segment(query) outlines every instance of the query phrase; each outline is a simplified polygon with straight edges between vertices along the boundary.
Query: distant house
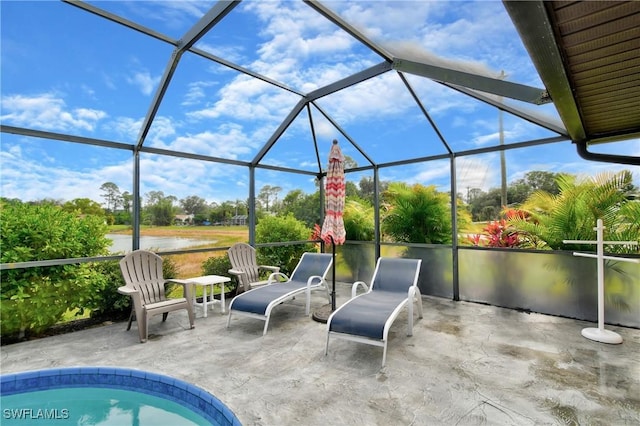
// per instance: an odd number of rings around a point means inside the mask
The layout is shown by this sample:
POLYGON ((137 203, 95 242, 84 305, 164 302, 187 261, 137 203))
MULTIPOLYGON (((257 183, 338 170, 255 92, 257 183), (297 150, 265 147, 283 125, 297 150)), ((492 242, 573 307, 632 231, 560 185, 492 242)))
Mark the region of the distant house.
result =
POLYGON ((192 214, 188 214, 190 215, 176 215, 174 218, 174 223, 177 225, 189 225, 193 223, 194 215, 192 214))
POLYGON ((236 215, 231 218, 231 225, 247 225, 247 221, 248 217, 247 215, 236 215))

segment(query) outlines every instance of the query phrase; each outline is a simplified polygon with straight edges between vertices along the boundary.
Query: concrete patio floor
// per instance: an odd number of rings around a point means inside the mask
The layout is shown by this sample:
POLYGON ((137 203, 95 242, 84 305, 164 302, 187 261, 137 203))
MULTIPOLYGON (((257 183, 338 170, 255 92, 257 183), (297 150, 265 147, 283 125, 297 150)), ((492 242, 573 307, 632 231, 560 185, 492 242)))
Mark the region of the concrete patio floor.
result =
MULTIPOLYGON (((114 366, 141 369, 182 379, 211 392, 230 408, 244 425, 634 425, 640 424, 640 330, 610 326, 624 338, 622 345, 607 345, 583 338, 579 331, 595 324, 431 297, 423 297, 424 318, 415 322, 413 337, 406 337, 406 314, 401 314, 391 330, 386 368, 381 368, 382 348, 336 339, 331 340, 328 357, 324 356, 326 326, 304 315, 303 297, 275 308, 267 335, 262 337, 263 322, 235 315, 228 330, 226 326, 227 316, 216 307, 205 319, 197 307, 196 328, 189 331, 186 313, 172 313, 165 324, 156 316, 150 324, 150 341, 140 345, 135 323, 128 333, 124 322, 82 331, 1 347, 1 372, 6 373, 69 366, 114 366)), ((338 284, 338 305, 345 302, 351 290, 347 284, 338 284)), ((312 298, 312 310, 327 303, 319 291, 312 298)))

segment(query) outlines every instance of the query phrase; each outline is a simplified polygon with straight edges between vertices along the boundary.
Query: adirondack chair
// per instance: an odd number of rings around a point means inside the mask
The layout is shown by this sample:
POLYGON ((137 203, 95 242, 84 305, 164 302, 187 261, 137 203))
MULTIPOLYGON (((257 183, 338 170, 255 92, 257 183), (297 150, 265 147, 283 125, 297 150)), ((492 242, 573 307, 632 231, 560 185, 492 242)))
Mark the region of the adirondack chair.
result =
POLYGON ((130 330, 134 315, 138 324, 139 336, 142 343, 146 342, 148 338, 148 324, 151 317, 162 313, 164 322, 169 312, 186 309, 189 317, 190 328, 194 328, 194 314, 191 302, 191 285, 176 281, 183 286, 184 297, 168 299, 165 294, 165 283, 172 280, 165 280, 163 277, 162 258, 154 253, 142 250, 136 250, 126 255, 120 262, 120 266, 126 285, 118 288, 119 293, 131 296, 133 303, 133 307, 126 330, 130 330))
POLYGON ((260 272, 264 270, 273 273, 279 272, 280 268, 275 266, 259 265, 257 263, 255 248, 248 244, 244 243, 237 243, 229 248, 228 255, 232 268, 228 272, 236 277, 238 285, 236 289, 236 296, 257 286, 263 285, 268 283, 268 279, 260 280, 260 272))

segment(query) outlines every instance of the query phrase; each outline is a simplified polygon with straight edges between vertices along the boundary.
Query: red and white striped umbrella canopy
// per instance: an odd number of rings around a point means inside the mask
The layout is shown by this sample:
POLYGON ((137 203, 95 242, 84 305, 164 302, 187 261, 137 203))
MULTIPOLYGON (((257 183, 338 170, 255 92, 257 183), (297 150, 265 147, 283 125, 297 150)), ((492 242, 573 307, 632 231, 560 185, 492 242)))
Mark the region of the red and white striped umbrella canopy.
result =
POLYGON ((329 154, 329 165, 326 178, 325 195, 325 217, 320 236, 326 243, 331 244, 331 237, 334 245, 344 244, 346 236, 343 219, 343 213, 345 202, 345 190, 344 157, 338 144, 337 140, 334 140, 329 154))

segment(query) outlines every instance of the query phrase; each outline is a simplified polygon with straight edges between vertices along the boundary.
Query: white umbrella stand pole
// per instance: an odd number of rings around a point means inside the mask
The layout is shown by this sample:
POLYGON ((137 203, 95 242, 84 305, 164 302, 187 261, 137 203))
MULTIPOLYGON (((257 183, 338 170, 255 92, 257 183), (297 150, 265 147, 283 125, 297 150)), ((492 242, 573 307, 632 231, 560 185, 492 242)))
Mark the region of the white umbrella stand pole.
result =
POLYGON ((607 256, 604 255, 604 244, 638 245, 636 241, 603 241, 604 229, 602 219, 598 219, 596 228, 596 241, 584 240, 564 240, 563 243, 578 244, 596 244, 597 249, 596 254, 573 252, 574 256, 597 258, 598 312, 598 328, 585 328, 581 331, 582 336, 591 340, 603 343, 614 344, 619 344, 623 342, 622 337, 617 333, 604 328, 604 314, 605 302, 604 279, 604 260, 606 259, 618 261, 638 263, 639 259, 607 256))

